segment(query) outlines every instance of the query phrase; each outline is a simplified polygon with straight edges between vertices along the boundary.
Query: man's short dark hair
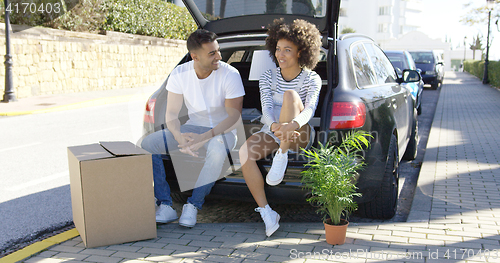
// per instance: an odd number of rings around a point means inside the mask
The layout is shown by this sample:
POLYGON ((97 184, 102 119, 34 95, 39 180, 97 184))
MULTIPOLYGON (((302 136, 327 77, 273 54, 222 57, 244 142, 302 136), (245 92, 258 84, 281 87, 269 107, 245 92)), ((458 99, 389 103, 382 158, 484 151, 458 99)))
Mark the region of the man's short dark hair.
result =
POLYGON ((202 46, 202 44, 214 42, 216 40, 217 36, 216 34, 210 31, 203 29, 199 29, 195 31, 188 37, 187 42, 187 48, 189 52, 191 52, 200 49, 202 46))

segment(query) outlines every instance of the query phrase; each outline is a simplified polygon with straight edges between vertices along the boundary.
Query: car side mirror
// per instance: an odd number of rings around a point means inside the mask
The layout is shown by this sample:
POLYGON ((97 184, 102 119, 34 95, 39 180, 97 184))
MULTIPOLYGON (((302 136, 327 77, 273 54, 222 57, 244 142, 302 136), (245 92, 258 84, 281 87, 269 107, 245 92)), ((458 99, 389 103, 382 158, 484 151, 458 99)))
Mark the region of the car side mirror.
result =
POLYGON ((403 79, 402 77, 403 82, 407 83, 412 82, 419 82, 421 79, 421 77, 417 70, 410 70, 407 69, 403 70, 403 79))

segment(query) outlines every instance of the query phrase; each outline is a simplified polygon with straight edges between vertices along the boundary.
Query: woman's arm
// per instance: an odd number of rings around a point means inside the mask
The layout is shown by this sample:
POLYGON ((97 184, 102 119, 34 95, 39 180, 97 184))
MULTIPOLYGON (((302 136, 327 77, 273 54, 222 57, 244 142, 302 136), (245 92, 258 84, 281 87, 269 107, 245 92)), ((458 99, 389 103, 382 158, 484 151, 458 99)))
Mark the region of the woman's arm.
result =
POLYGON ((320 92, 322 83, 320 76, 316 72, 312 71, 310 75, 309 79, 306 84, 307 86, 307 93, 304 105, 304 110, 292 120, 298 123, 300 128, 311 120, 315 113, 318 102, 320 92))
POLYGON ((262 109, 262 113, 261 122, 266 125, 270 127, 273 123, 277 121, 274 115, 274 108, 273 110, 274 105, 273 96, 271 86, 271 70, 267 70, 259 79, 260 98, 262 109))

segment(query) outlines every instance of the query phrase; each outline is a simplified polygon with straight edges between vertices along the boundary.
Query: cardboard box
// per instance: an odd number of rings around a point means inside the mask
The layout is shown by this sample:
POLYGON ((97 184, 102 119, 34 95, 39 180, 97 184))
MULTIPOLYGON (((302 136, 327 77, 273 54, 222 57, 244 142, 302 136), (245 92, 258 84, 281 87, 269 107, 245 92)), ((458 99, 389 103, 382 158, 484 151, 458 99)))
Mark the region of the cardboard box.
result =
POLYGON ((101 142, 97 144, 68 147, 68 156, 73 218, 74 223, 86 247, 95 247, 147 239, 156 238, 157 234, 156 230, 152 164, 151 154, 129 142, 101 142))

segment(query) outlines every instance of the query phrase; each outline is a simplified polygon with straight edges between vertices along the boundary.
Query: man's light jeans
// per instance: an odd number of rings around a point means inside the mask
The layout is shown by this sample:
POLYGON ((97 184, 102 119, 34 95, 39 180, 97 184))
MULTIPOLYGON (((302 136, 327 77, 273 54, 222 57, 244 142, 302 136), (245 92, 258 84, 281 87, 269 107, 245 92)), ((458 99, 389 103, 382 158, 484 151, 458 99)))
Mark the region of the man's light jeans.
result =
MULTIPOLYGON (((152 153, 154 184, 154 193, 158 204, 172 205, 172 199, 170 195, 170 188, 166 180, 166 176, 162 155, 169 153, 167 143, 172 151, 178 148, 178 144, 171 132, 167 129, 163 129, 145 137, 141 144, 142 148, 152 153)), ((206 197, 210 192, 216 180, 220 175, 224 163, 227 159, 227 153, 225 144, 222 140, 222 135, 218 135, 207 142, 204 146, 206 153, 205 162, 198 178, 208 178, 209 183, 193 189, 192 195, 187 201, 199 209, 201 209, 206 197)), ((192 133, 201 134, 210 130, 212 128, 190 125, 182 125, 180 129, 182 133, 192 133)), ((224 134, 229 149, 233 149, 235 145, 236 139, 232 132, 224 134)))

